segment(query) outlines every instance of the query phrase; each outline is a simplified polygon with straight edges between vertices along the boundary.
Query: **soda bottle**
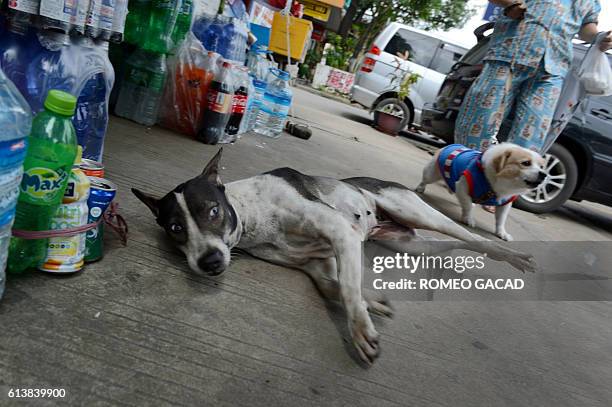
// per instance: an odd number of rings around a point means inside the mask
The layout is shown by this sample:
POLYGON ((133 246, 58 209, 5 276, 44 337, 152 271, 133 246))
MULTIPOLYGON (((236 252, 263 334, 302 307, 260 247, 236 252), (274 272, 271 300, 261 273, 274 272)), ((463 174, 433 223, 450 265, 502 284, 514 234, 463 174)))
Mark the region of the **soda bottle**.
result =
POLYGON ((39 11, 41 27, 46 30, 51 29, 49 30, 57 31, 68 34, 72 28, 72 24, 75 22, 78 15, 78 2, 84 2, 84 0, 73 1, 59 0, 40 0, 40 7, 39 11))
MULTIPOLYGON (((15 230, 36 231, 49 230, 51 220, 61 202, 77 152, 77 144, 75 132, 71 119, 76 107, 76 97, 63 91, 50 90, 45 101, 44 109, 34 117, 30 134, 28 138, 28 147, 25 161, 23 178, 21 182, 14 226, 15 230)), ((45 258, 48 239, 29 240, 13 237, 10 242, 7 271, 12 272, 20 272, 39 265, 45 258)))
POLYGON ((172 38, 171 38, 177 18, 182 0, 152 0, 151 4, 150 15, 146 31, 142 48, 148 51, 159 53, 168 53, 173 47, 172 38))
POLYGON ((39 14, 40 4, 40 0, 12 0, 5 3, 8 5, 7 15, 8 13, 8 24, 11 31, 16 33, 25 34, 30 26, 35 17, 39 14))
MULTIPOLYGON (((234 78, 235 78, 234 85, 235 92, 232 101, 231 114, 226 129, 227 134, 232 136, 238 134, 243 117, 247 106, 249 82, 248 72, 248 68, 244 66, 235 67, 234 78)), ((232 141, 236 141, 234 136, 232 141)))
POLYGON ((232 99, 234 92, 234 88, 231 75, 231 64, 227 62, 223 62, 222 66, 211 83, 208 91, 206 108, 203 114, 202 123, 202 127, 198 133, 197 139, 207 144, 216 144, 224 138, 225 131, 231 112, 232 99))
POLYGON ((174 103, 176 121, 175 126, 176 130, 192 136, 196 136, 202 122, 202 116, 206 107, 208 90, 216 72, 216 60, 219 55, 209 51, 206 56, 202 56, 198 50, 191 50, 189 54, 190 58, 186 60, 182 60, 177 63, 174 86, 175 86, 174 103))
POLYGON ((128 6, 129 11, 126 18, 125 23, 124 41, 130 44, 137 45, 141 45, 143 41, 145 31, 148 25, 151 4, 151 0, 130 0, 128 6))
POLYGON ((126 62, 126 67, 124 79, 122 83, 115 111, 117 115, 130 119, 138 123, 150 126, 155 125, 163 90, 163 86, 166 74, 166 56, 163 54, 156 54, 138 49, 126 62))
MULTIPOLYGON (((52 218, 50 225, 50 230, 59 230, 85 226, 88 221, 88 207, 87 203, 89 195, 90 183, 89 179, 79 167, 82 159, 82 147, 78 146, 77 154, 61 204, 52 218)), ((49 239, 44 263, 37 268, 42 271, 57 273, 70 273, 80 271, 84 264, 86 244, 86 231, 76 235, 70 236, 54 237, 49 239)))
POLYGON ((30 131, 31 125, 31 115, 29 106, 11 81, 7 79, 2 70, 0 70, 0 299, 3 295, 5 283, 5 270, 11 231, 15 215, 15 209, 19 193, 19 185, 21 181, 23 169, 22 165, 26 155, 26 138, 30 131))
POLYGON ((289 83, 289 73, 275 68, 270 69, 271 76, 262 102, 260 106, 255 125, 254 131, 260 134, 275 138, 279 138, 283 130, 290 106, 292 97, 292 92, 289 83))
POLYGON ((189 30, 191 26, 192 14, 192 0, 183 0, 177 16, 175 25, 171 35, 172 42, 174 47, 178 46, 182 42, 185 37, 185 35, 189 30))

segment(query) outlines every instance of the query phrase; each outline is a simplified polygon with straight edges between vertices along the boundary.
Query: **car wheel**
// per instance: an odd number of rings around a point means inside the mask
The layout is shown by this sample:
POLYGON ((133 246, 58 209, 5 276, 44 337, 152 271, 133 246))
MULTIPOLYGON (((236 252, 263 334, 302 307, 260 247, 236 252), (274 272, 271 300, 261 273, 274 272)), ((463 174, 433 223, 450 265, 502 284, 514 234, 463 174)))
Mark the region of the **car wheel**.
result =
POLYGON ((402 102, 395 98, 388 98, 379 102, 376 106, 374 110, 374 122, 378 127, 379 123, 379 116, 378 112, 382 112, 396 116, 402 118, 400 129, 405 129, 407 125, 412 122, 412 116, 409 108, 406 103, 402 102))
POLYGON ((536 188, 523 195, 515 202, 515 206, 524 210, 535 213, 544 213, 552 211, 562 206, 572 195, 576 187, 578 178, 578 168, 575 160, 569 151, 564 147, 555 143, 545 156, 546 163, 544 167, 546 174, 545 180, 536 188))

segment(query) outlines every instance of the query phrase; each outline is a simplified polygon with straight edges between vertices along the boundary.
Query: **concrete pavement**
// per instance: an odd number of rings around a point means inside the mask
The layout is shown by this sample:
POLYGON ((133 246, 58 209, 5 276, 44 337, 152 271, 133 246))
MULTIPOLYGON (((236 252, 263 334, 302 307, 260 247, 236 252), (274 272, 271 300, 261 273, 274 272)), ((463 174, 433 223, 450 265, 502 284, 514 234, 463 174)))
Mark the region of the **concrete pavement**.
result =
MULTIPOLYGON (((64 278, 32 273, 9 279, 5 300, 0 304, 0 405, 23 404, 7 398, 8 388, 45 387, 66 388, 65 400, 44 400, 48 404, 95 405, 222 405, 483 406, 609 406, 612 402, 612 304, 605 302, 496 302, 490 303, 397 302, 394 320, 374 320, 381 335, 382 356, 371 369, 362 369, 351 356, 345 317, 340 308, 324 304, 309 280, 303 274, 239 255, 220 279, 190 274, 183 256, 170 246, 148 210, 128 192, 131 187, 162 194, 199 172, 217 149, 160 128, 148 129, 120 118, 111 119, 105 153, 107 176, 119 185, 118 201, 130 226, 129 246, 123 248, 111 234, 107 235, 106 257, 77 275, 64 278)), ((286 135, 275 141, 250 134, 225 149, 221 178, 230 181, 287 165, 307 173, 339 177, 367 175, 395 181, 413 187, 418 183, 422 166, 430 158, 428 144, 382 134, 370 128, 367 112, 296 89, 293 115, 311 125, 314 135, 308 142, 286 135)), ((612 210, 597 205, 571 203, 557 213, 538 216, 514 210, 507 227, 517 240, 612 240, 612 210)), ((442 186, 431 186, 426 199, 455 220, 460 210, 442 186)), ((492 215, 477 209, 478 227, 486 233, 493 230, 492 215)))

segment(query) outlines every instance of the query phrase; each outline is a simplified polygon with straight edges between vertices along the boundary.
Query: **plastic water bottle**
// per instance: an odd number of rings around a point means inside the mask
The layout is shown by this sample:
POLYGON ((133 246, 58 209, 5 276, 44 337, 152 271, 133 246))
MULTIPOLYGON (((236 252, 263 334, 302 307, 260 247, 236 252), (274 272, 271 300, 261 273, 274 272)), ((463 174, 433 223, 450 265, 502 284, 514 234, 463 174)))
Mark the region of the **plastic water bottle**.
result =
POLYGON ((254 131, 260 134, 271 137, 276 138, 280 137, 286 121, 291 103, 292 97, 292 91, 289 84, 289 73, 275 68, 270 69, 271 79, 266 89, 262 103, 259 110, 254 131))
POLYGON ((148 26, 151 2, 151 0, 130 0, 128 6, 129 11, 126 18, 125 24, 124 41, 130 44, 137 45, 141 45, 143 41, 145 31, 148 26))
POLYGON ((203 33, 203 44, 205 49, 221 54, 225 59, 227 55, 226 48, 228 42, 225 36, 227 32, 224 27, 231 22, 228 16, 218 15, 213 22, 209 25, 207 30, 203 33))
MULTIPOLYGON (((50 230, 59 230, 85 226, 88 222, 88 201, 90 186, 90 180, 79 167, 82 159, 82 148, 78 145, 78 151, 61 204, 51 220, 50 230)), ((71 236, 54 237, 49 239, 44 263, 37 268, 42 271, 57 273, 70 273, 80 271, 84 264, 86 244, 86 232, 71 236)))
POLYGON ((12 225, 14 220, 16 207, 23 170, 23 162, 26 155, 26 138, 30 131, 31 125, 31 113, 27 103, 11 81, 7 79, 0 69, 0 298, 2 298, 5 284, 5 270, 12 225))
POLYGON ((144 125, 151 126, 155 124, 163 91, 163 87, 166 74, 166 58, 165 54, 156 54, 141 50, 137 50, 126 62, 126 67, 124 79, 122 84, 115 111, 117 115, 127 118, 144 125))
POLYGON ((246 25, 241 21, 235 18, 233 18, 224 28, 224 38, 226 42, 224 47, 225 49, 225 55, 223 55, 226 59, 238 62, 242 64, 244 63, 246 57, 247 37, 248 37, 246 25))
POLYGON ((41 50, 41 46, 36 36, 35 29, 31 28, 25 33, 16 33, 9 30, 3 31, 0 35, 0 66, 4 72, 7 78, 11 80, 23 96, 27 93, 26 76, 26 71, 28 66, 32 60, 41 50))
POLYGON ((257 117, 263 100, 267 85, 267 82, 255 78, 251 75, 254 91, 250 95, 248 103, 247 114, 245 119, 246 121, 246 131, 250 131, 254 129, 256 124, 257 117))
MULTIPOLYGON (((24 170, 16 212, 14 230, 39 231, 49 230, 51 220, 61 202, 77 152, 77 142, 74 128, 71 121, 76 105, 76 98, 68 93, 52 89, 46 98, 43 111, 37 114, 32 121, 32 127, 28 140, 27 155, 24 164, 24 170)), ((9 272, 21 272, 29 268, 36 267, 45 259, 48 239, 27 240, 13 237, 10 242, 7 268, 9 272)))
POLYGON ((208 29, 215 19, 215 16, 207 14, 203 14, 197 19, 193 23, 191 30, 198 40, 204 45, 206 37, 206 33, 208 29))
POLYGON ((7 1, 6 3, 8 7, 8 20, 9 29, 13 32, 25 34, 33 21, 39 13, 40 7, 40 0, 16 0, 12 1, 7 1))
POLYGON ((112 29, 111 33, 110 40, 117 43, 121 43, 123 41, 126 19, 128 12, 128 0, 115 0, 115 4, 114 15, 112 25, 112 29))
POLYGON ((79 145, 83 146, 83 157, 89 159, 96 161, 100 161, 102 157, 104 138, 108 122, 107 95, 108 92, 107 83, 104 73, 98 72, 92 75, 85 83, 77 99, 77 106, 73 121, 76 132, 79 145))
POLYGON ((42 110, 48 93, 52 89, 70 92, 76 87, 78 66, 70 66, 71 59, 67 57, 69 37, 64 34, 47 32, 43 34, 39 34, 39 38, 41 46, 40 50, 33 58, 26 70, 26 92, 24 96, 28 101, 34 114, 42 110))

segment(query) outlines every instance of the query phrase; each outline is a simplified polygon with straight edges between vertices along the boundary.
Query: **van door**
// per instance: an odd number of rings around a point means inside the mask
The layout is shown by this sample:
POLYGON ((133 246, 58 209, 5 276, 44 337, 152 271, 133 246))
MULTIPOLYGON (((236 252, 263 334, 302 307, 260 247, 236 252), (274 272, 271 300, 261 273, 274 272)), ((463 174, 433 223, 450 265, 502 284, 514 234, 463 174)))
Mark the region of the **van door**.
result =
MULTIPOLYGON (((400 80, 407 71, 413 72, 425 77, 427 69, 431 62, 434 55, 433 51, 440 45, 440 41, 434 38, 422 35, 404 28, 399 28, 398 30, 386 45, 379 60, 380 66, 375 67, 378 73, 389 80, 388 90, 392 90, 397 87, 397 80, 394 85, 393 78, 400 80)), ((414 91, 418 92, 419 82, 414 87, 414 91)))
POLYGON ((583 128, 583 135, 584 139, 588 144, 592 152, 592 172, 588 189, 606 194, 612 197, 612 190, 609 185, 612 185, 612 97, 590 97, 587 102, 585 118, 585 124, 583 128))

